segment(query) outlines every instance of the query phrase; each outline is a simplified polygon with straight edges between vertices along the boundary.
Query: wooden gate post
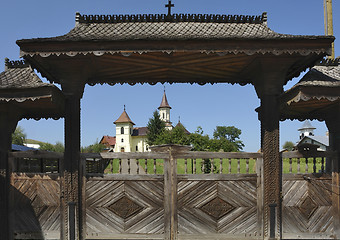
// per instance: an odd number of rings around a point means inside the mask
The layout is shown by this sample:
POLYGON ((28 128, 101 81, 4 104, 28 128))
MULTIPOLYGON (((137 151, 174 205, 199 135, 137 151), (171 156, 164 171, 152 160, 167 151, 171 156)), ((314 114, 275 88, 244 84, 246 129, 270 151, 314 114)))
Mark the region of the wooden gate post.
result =
POLYGON ((61 229, 61 239, 66 240, 72 240, 76 239, 83 240, 86 236, 85 225, 86 227, 85 217, 86 211, 85 213, 84 189, 85 185, 84 180, 84 174, 80 154, 80 101, 83 92, 84 86, 66 86, 62 84, 63 91, 65 95, 65 147, 64 160, 61 169, 61 229), (73 217, 69 215, 73 213, 73 217))
POLYGON ((326 123, 329 131, 329 146, 331 150, 336 152, 336 156, 331 159, 332 167, 331 166, 332 178, 332 201, 334 224, 333 222, 335 237, 340 238, 340 180, 340 162, 339 164, 340 158, 340 106, 338 112, 326 119, 326 123))
POLYGON ((164 159, 164 216, 165 220, 164 225, 165 229, 164 230, 164 240, 176 240, 177 238, 178 221, 177 212, 177 162, 174 156, 176 150, 171 145, 166 149, 169 153, 169 158, 164 159))
POLYGON ((283 93, 283 86, 285 83, 288 69, 293 63, 290 58, 280 57, 280 64, 277 64, 277 59, 267 56, 254 63, 252 67, 258 71, 254 76, 254 86, 258 96, 261 101, 261 106, 259 112, 259 118, 261 122, 261 147, 263 154, 263 175, 264 183, 263 204, 263 235, 264 239, 269 239, 270 227, 270 204, 277 204, 276 210, 275 235, 275 239, 282 239, 282 159, 280 158, 279 147, 279 122, 280 118, 278 96, 283 93))
POLYGON ((157 146, 152 147, 152 151, 159 152, 169 152, 169 157, 164 160, 164 240, 177 240, 178 232, 178 228, 177 197, 177 158, 176 154, 189 151, 191 147, 187 146, 177 145, 172 144, 163 145, 157 146))
POLYGON ((0 239, 9 240, 13 239, 12 227, 10 215, 11 210, 10 197, 10 187, 11 165, 9 161, 8 153, 11 149, 11 142, 12 138, 11 135, 14 131, 17 125, 18 118, 11 114, 10 110, 6 111, 6 107, 0 106, 0 167, 0 239))
POLYGON ((263 234, 265 239, 270 238, 269 233, 275 233, 275 239, 280 239, 282 231, 281 226, 282 213, 281 209, 282 181, 282 165, 279 152, 279 113, 278 109, 277 96, 273 95, 265 95, 261 97, 261 111, 260 115, 261 121, 261 135, 262 143, 261 143, 263 154, 263 167, 264 185, 263 208, 263 234), (276 219, 271 220, 276 222, 271 224, 270 213, 270 205, 276 204, 276 219), (275 230, 269 228, 275 226, 275 230))

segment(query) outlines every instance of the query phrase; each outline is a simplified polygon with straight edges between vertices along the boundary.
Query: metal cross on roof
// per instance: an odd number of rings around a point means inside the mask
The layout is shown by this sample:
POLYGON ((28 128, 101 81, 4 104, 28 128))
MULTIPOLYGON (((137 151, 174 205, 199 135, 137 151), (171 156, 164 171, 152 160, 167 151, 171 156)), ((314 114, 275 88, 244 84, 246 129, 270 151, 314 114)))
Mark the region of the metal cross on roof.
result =
POLYGON ((174 7, 174 4, 171 3, 171 0, 168 1, 168 4, 165 5, 166 8, 168 8, 168 15, 171 15, 171 8, 174 7))

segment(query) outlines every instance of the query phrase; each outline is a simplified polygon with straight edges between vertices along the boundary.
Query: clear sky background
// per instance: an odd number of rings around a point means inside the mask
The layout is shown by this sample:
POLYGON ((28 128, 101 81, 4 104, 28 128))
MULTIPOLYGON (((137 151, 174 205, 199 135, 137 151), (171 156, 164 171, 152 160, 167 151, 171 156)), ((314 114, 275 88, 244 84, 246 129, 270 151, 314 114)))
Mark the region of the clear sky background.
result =
MULTIPOLYGON (((0 60, 4 62, 5 56, 14 61, 19 58, 19 48, 15 42, 19 39, 42 37, 52 37, 65 34, 75 26, 75 14, 78 10, 82 14, 130 14, 167 13, 166 0, 96 0, 61 0, 57 1, 45 0, 16 0, 6 1, 2 0, 0 10, 0 60)), ((245 151, 258 151, 260 144, 260 125, 255 110, 260 104, 252 85, 243 86, 227 84, 220 84, 200 86, 196 84, 165 84, 168 101, 172 108, 171 119, 173 123, 177 124, 179 117, 184 126, 191 132, 195 131, 198 126, 202 126, 205 133, 211 136, 217 125, 234 126, 242 130, 241 140, 245 143, 245 151)), ((123 85, 110 86, 106 85, 86 86, 82 102, 81 139, 83 147, 100 140, 103 135, 115 136, 115 129, 113 123, 122 113, 124 104, 131 119, 139 126, 145 126, 155 109, 160 105, 164 86, 159 84, 153 86, 140 84, 135 86, 123 85)), ((264 12, 268 12, 268 26, 273 30, 280 33, 299 35, 324 35, 323 0, 239 0, 235 1, 227 0, 173 0, 174 5, 173 13, 241 14, 246 15, 260 15, 264 12)), ((64 141, 64 120, 23 120, 18 123, 24 129, 28 138, 53 143, 64 141)), ((296 142, 298 138, 297 128, 301 127, 302 122, 289 120, 280 123, 280 146, 286 141, 296 142)), ((340 36, 340 0, 333 0, 333 24, 335 37, 340 36)), ((325 135, 327 129, 324 122, 312 121, 312 125, 316 127, 316 135, 325 135)), ((292 80, 286 85, 285 89, 292 87, 302 77, 301 76, 292 80)), ((339 40, 335 40, 335 55, 339 56, 339 40)), ((0 72, 4 71, 4 64, 0 65, 0 72)))

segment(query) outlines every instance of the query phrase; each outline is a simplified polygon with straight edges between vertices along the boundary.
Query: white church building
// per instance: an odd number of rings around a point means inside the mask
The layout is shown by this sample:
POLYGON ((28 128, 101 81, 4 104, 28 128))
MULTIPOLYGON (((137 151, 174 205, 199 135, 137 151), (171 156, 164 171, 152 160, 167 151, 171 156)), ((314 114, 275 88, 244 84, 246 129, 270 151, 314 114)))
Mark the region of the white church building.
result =
MULTIPOLYGON (((114 123, 116 126, 116 137, 107 136, 103 136, 100 143, 104 144, 107 148, 106 150, 110 152, 145 152, 149 151, 147 143, 147 127, 134 127, 135 123, 131 119, 126 111, 124 105, 124 111, 120 116, 114 123)), ((170 130, 173 128, 172 124, 170 120, 170 112, 171 108, 168 103, 165 91, 164 92, 160 106, 158 107, 160 119, 164 121, 167 129, 170 130)))
POLYGON ((317 146, 317 150, 322 151, 326 151, 329 145, 329 138, 327 134, 323 136, 316 136, 314 135, 314 131, 316 128, 312 126, 309 120, 306 120, 303 124, 301 128, 297 130, 300 132, 300 139, 298 143, 297 142, 297 147, 299 147, 299 145, 306 143, 315 145, 317 146))

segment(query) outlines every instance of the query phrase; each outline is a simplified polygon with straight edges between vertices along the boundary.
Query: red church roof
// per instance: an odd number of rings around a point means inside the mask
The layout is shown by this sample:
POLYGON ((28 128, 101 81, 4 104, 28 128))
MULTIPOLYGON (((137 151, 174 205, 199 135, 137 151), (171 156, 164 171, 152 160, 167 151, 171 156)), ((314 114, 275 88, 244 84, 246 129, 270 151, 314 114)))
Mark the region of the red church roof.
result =
POLYGON ((114 123, 114 124, 121 123, 130 123, 134 125, 135 125, 129 117, 125 110, 125 108, 123 112, 121 115, 114 123))
POLYGON ((116 142, 116 137, 109 136, 105 135, 107 136, 103 136, 100 142, 102 144, 106 145, 115 146, 116 142))

